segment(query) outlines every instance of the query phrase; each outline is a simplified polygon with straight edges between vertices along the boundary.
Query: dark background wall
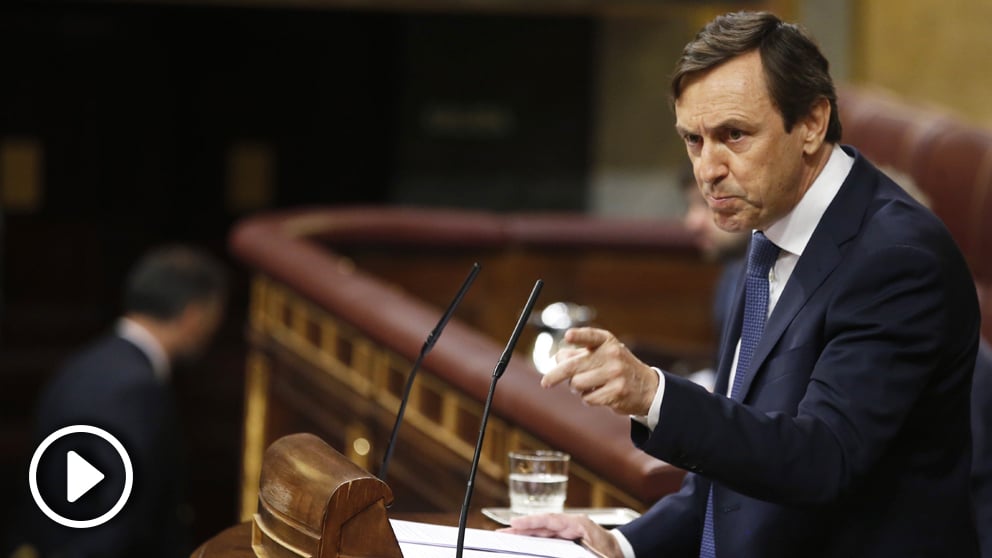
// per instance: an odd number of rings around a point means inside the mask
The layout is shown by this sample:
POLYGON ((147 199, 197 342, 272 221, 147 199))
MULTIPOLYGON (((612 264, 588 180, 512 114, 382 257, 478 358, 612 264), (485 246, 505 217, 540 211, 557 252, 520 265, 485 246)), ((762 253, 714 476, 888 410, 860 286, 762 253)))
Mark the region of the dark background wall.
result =
MULTIPOLYGON (((125 270, 147 247, 166 242, 194 242, 226 258, 226 235, 232 223, 245 212, 307 204, 421 204, 512 209, 582 209, 588 164, 594 22, 585 17, 404 13, 37 3, 0 7, 0 147, 26 141, 38 156, 37 204, 3 206, 0 331, 0 488, 23 494, 28 460, 33 449, 29 434, 35 397, 60 362, 87 340, 109 329, 117 313, 117 295, 125 270), (238 177, 235 153, 247 144, 262 161, 263 176, 238 177)), ((236 521, 247 273, 233 265, 235 289, 229 315, 215 346, 202 363, 175 378, 187 429, 196 543, 236 521)), ((0 199, 10 200, 15 184, 0 182, 0 199)), ((1 505, 0 521, 7 519, 12 507, 1 505)))

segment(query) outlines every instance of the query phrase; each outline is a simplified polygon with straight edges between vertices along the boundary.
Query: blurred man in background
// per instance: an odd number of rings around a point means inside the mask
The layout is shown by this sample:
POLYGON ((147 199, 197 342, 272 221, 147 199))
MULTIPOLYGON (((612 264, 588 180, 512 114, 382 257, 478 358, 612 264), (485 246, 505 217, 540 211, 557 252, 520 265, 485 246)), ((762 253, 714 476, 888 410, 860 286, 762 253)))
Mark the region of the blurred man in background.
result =
MULTIPOLYGON (((37 442, 66 426, 85 424, 103 429, 121 441, 133 464, 134 488, 123 510, 106 524, 86 529, 68 529, 45 517, 29 502, 25 511, 24 544, 15 556, 74 557, 186 557, 191 549, 188 531, 189 510, 185 508, 185 481, 182 436, 169 379, 177 366, 193 361, 202 354, 221 322, 227 295, 227 273, 217 260, 193 248, 174 246, 152 251, 142 258, 128 275, 123 298, 123 314, 113 331, 72 356, 43 391, 37 413, 37 442)), ((117 500, 121 492, 109 481, 98 484, 74 504, 73 512, 88 519, 105 513, 117 500)), ((38 483, 41 493, 58 493, 67 481, 60 471, 39 474, 38 483)), ((108 454, 109 447, 98 443, 79 452, 89 463, 111 463, 120 458, 108 454)))

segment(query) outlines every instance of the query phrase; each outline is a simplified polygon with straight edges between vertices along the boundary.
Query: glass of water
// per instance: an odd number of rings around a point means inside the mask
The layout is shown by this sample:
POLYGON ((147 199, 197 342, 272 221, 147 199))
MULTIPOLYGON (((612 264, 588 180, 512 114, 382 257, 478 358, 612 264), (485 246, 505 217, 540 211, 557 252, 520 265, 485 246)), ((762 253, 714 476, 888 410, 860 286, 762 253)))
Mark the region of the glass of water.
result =
POLYGON ((563 511, 567 490, 569 455, 560 451, 538 450, 522 450, 509 452, 509 491, 511 512, 519 514, 555 513, 563 511))

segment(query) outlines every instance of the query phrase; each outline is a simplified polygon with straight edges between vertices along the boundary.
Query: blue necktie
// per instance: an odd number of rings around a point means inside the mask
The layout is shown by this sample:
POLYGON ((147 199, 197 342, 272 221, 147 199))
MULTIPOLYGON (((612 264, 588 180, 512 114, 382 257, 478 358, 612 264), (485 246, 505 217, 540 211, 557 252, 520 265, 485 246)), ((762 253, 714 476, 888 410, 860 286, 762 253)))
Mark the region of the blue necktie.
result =
MULTIPOLYGON (((741 400, 743 395, 739 393, 756 347, 762 335, 767 317, 769 297, 769 288, 768 279, 769 273, 779 254, 779 248, 759 231, 753 233, 748 258, 745 291, 745 303, 738 362, 730 395, 731 399, 741 400)), ((708 495, 699 558, 716 558, 713 521, 713 495, 711 487, 708 495)))

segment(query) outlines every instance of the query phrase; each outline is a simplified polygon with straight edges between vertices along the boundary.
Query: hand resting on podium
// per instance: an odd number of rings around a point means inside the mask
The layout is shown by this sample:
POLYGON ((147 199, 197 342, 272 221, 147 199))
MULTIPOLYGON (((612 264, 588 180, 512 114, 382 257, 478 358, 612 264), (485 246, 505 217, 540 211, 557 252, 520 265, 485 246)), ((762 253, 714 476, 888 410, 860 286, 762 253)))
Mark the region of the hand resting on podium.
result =
POLYGON ((499 531, 511 534, 564 539, 579 541, 583 546, 595 554, 604 558, 623 558, 623 553, 616 538, 608 531, 584 515, 563 514, 546 514, 514 517, 511 521, 511 526, 499 531))

